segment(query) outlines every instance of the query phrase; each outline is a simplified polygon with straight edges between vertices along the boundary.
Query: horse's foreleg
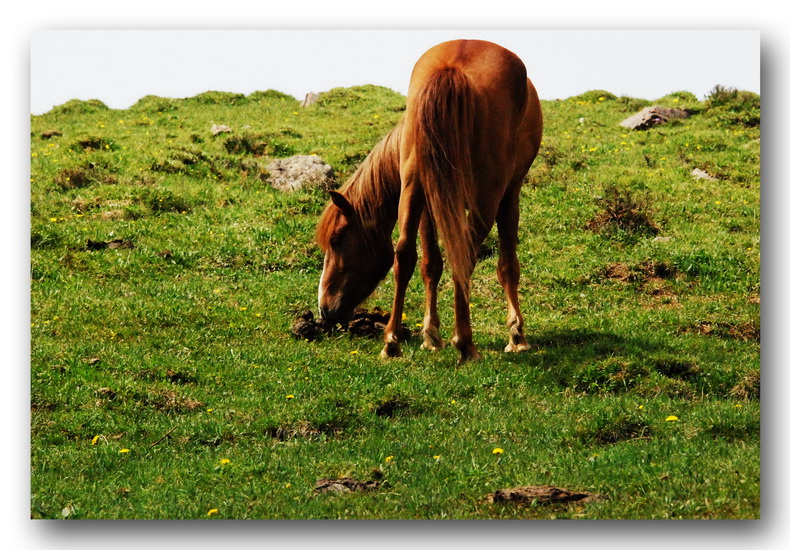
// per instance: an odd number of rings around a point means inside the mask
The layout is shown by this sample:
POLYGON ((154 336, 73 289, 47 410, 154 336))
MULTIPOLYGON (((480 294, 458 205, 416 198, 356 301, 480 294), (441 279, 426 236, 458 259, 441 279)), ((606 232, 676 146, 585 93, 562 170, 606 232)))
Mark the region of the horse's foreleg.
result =
POLYGON ((401 356, 399 336, 402 326, 403 307, 406 289, 416 266, 417 259, 416 242, 420 220, 424 206, 424 198, 421 193, 408 192, 405 188, 401 194, 399 205, 399 219, 400 235, 396 246, 393 270, 395 286, 393 305, 390 318, 384 333, 384 347, 381 353, 381 357, 388 358, 401 356))
POLYGON ((508 309, 506 325, 509 333, 509 342, 505 348, 505 352, 517 352, 529 350, 530 346, 523 334, 523 318, 519 307, 518 287, 520 275, 520 265, 516 253, 519 212, 518 205, 519 186, 513 186, 506 194, 500 205, 497 217, 497 223, 500 245, 497 273, 499 281, 505 291, 508 309))
POLYGON ((443 270, 443 263, 434 225, 427 210, 424 210, 422 216, 419 229, 421 240, 422 257, 421 266, 421 273, 425 288, 425 313, 422 332, 423 338, 422 349, 436 350, 445 347, 439 331, 440 323, 437 307, 437 289, 443 270))

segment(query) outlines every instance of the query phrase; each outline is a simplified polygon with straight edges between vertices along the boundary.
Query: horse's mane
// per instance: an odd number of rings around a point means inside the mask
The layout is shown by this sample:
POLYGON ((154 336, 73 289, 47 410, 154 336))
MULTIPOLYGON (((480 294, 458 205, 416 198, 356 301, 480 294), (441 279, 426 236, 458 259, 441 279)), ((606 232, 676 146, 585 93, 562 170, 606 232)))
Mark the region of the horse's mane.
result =
MULTIPOLYGON (((364 240, 368 246, 379 246, 385 236, 388 242, 397 217, 398 198, 400 191, 399 152, 399 139, 402 125, 400 123, 385 136, 372 150, 345 184, 339 190, 354 207, 355 218, 354 222, 362 229, 364 240)), ((316 241, 324 252, 328 249, 329 241, 341 215, 340 210, 331 201, 324 210, 318 222, 316 233, 316 241)))

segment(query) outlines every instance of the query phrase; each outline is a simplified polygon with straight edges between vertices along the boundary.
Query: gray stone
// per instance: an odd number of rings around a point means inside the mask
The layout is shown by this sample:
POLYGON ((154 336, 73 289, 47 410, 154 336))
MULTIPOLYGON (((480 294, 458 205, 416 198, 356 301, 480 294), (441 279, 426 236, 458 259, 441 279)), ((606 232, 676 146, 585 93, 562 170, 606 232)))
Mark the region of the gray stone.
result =
POLYGON ((318 155, 298 155, 288 158, 275 160, 266 166, 269 173, 269 183, 277 190, 286 192, 317 187, 326 189, 331 188, 334 182, 334 173, 332 167, 324 162, 318 155))
POLYGON ((635 114, 622 121, 619 125, 623 127, 639 130, 644 130, 666 123, 668 120, 678 118, 685 119, 690 115, 689 111, 682 109, 667 108, 656 106, 649 106, 635 114))
POLYGON ((692 176, 698 179, 703 179, 713 181, 717 179, 712 176, 705 171, 698 168, 694 168, 691 173, 692 176))
POLYGON ((302 107, 306 107, 311 105, 317 102, 320 97, 320 93, 309 92, 301 104, 302 107))
POLYGON ((232 132, 232 129, 226 125, 222 124, 221 125, 213 124, 210 130, 212 134, 216 136, 217 135, 223 133, 228 133, 232 132))

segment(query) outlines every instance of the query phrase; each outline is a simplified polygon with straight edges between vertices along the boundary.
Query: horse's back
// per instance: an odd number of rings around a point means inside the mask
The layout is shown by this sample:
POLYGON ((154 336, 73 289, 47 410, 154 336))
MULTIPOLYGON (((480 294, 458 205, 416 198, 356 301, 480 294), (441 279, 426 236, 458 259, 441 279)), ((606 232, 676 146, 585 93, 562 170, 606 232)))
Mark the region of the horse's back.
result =
POLYGON ((409 97, 416 97, 419 88, 435 73, 446 68, 456 68, 462 70, 470 81, 476 95, 481 98, 511 101, 510 110, 520 110, 525 104, 527 93, 526 79, 527 75, 525 66, 517 55, 503 47, 493 43, 480 40, 456 40, 442 43, 428 50, 416 63, 409 88, 409 97))

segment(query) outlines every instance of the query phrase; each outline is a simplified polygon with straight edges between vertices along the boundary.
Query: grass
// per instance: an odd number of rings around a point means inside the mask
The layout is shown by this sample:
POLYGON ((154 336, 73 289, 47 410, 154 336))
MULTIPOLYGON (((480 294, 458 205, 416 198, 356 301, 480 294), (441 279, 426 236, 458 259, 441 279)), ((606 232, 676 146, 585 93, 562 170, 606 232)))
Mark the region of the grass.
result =
MULTIPOLYGON (((332 90, 309 108, 274 90, 244 95, 212 92, 185 99, 145 97, 128 110, 110 110, 98 101, 71 101, 31 120, 31 518, 757 518, 760 514, 760 195, 759 96, 718 88, 702 101, 684 91, 656 100, 656 104, 690 109, 692 117, 639 133, 616 124, 649 102, 596 90, 563 101, 543 101, 546 126, 542 151, 522 192, 519 254, 522 264, 522 303, 531 352, 505 355, 505 301, 496 279, 496 239, 490 236, 472 284, 473 325, 483 360, 458 367, 452 348, 430 355, 414 339, 404 346, 404 359, 381 362, 379 340, 337 334, 309 343, 290 336, 291 321, 305 308, 314 308, 322 258, 311 238, 326 195, 315 190, 282 195, 267 186, 266 163, 280 156, 315 153, 332 165, 340 184, 402 114, 406 99, 387 89, 367 86, 332 90), (549 485, 607 495, 605 501, 585 505, 533 506, 488 503, 485 497, 494 490, 525 485, 549 485), (381 481, 378 491, 335 495, 314 493, 316 479, 342 477, 381 481), (693 168, 704 169, 717 180, 693 179, 693 168), (212 124, 230 125, 232 132, 213 136, 212 124), (87 246, 117 240, 125 246, 87 246)), ((407 326, 422 318, 422 283, 416 276, 406 299, 407 326)), ((439 300, 446 338, 452 322, 450 282, 445 278, 439 300)), ((388 278, 367 303, 389 309, 392 285, 388 278)))

